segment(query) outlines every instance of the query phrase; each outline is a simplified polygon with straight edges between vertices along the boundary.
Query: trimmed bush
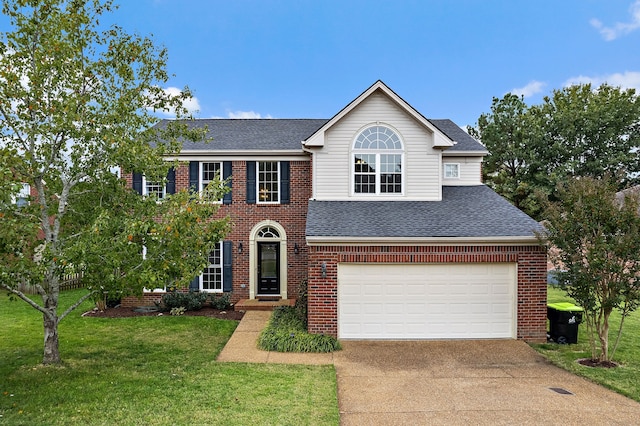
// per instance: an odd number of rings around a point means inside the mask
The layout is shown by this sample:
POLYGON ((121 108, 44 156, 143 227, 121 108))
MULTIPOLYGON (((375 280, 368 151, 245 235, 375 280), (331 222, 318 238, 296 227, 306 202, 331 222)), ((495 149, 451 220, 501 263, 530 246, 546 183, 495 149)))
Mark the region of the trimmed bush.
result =
POLYGON ((278 307, 274 311, 270 320, 267 326, 262 332, 258 340, 258 347, 264 350, 282 352, 312 352, 317 353, 332 352, 341 349, 338 340, 331 336, 313 334, 309 334, 306 329, 305 322, 301 315, 299 310, 291 307, 278 307))
POLYGON ((211 305, 214 309, 221 310, 228 310, 231 306, 231 293, 225 293, 218 295, 211 295, 211 305))
POLYGON ((207 293, 189 292, 190 293, 173 292, 163 294, 161 301, 161 306, 165 309, 170 311, 174 308, 183 308, 188 311, 200 310, 207 299, 207 293))

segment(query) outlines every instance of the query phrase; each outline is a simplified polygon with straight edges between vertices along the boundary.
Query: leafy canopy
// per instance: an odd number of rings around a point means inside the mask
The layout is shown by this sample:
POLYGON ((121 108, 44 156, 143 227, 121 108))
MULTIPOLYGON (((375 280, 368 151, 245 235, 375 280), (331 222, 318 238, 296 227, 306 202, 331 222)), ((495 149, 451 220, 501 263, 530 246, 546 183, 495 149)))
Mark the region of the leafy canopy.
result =
MULTIPOLYGON (((213 244, 222 239, 227 230, 227 220, 212 220, 217 207, 185 192, 171 196, 161 203, 134 194, 114 173, 114 167, 144 173, 151 181, 162 181, 169 167, 178 165, 162 160, 179 152, 183 140, 203 140, 206 129, 196 129, 188 123, 189 114, 182 104, 192 95, 187 87, 175 96, 162 89, 169 79, 166 69, 167 51, 156 46, 150 38, 128 33, 118 26, 103 27, 102 17, 116 8, 110 0, 2 0, 2 12, 11 21, 9 30, 0 34, 0 194, 0 286, 31 305, 43 315, 45 338, 44 363, 59 363, 57 323, 85 298, 94 296, 91 291, 64 313, 57 312, 60 283, 67 272, 82 272, 84 281, 94 290, 139 293, 145 288, 161 287, 167 284, 184 284, 204 267, 213 244), (20 207, 14 200, 23 183, 28 183, 33 196, 29 205, 20 207), (156 126, 156 112, 173 113, 178 120, 169 120, 165 126, 156 126), (42 302, 20 291, 26 286, 37 290, 42 302)), ((221 182, 211 186, 212 198, 220 198, 221 182)))
POLYGON ((572 177, 603 178, 610 175, 616 179, 616 188, 622 189, 638 182, 640 174, 640 157, 636 154, 640 144, 640 101, 634 89, 625 90, 604 84, 597 88, 585 84, 571 86, 556 90, 539 105, 528 106, 522 98, 511 94, 493 100, 490 113, 482 114, 473 132, 487 147, 490 154, 485 160, 483 171, 486 183, 532 217, 541 218, 542 208, 539 202, 539 194, 552 200, 557 199, 556 188, 558 183, 572 177))
POLYGON ((576 302, 584 308, 586 324, 592 349, 592 358, 604 361, 611 360, 620 337, 625 317, 635 310, 640 302, 640 231, 639 198, 632 193, 616 196, 616 184, 612 180, 588 178, 571 179, 558 187, 559 202, 546 202, 546 233, 541 237, 549 250, 551 259, 559 272, 559 283, 576 302), (609 318, 613 310, 619 310, 622 316, 614 349, 609 351, 609 318))

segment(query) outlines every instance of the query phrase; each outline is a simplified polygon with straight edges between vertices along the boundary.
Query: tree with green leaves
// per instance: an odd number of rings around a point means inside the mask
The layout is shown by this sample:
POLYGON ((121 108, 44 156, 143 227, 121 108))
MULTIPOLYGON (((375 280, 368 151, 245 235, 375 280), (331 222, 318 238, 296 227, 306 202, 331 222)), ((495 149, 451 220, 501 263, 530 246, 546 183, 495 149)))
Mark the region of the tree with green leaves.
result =
POLYGON ((558 271, 559 283, 584 310, 584 318, 593 359, 604 363, 612 360, 621 335, 625 318, 638 307, 640 300, 640 231, 639 198, 630 192, 622 199, 616 199, 616 183, 609 179, 580 178, 570 180, 558 186, 558 201, 546 203, 545 215, 547 219, 545 223, 546 232, 540 236, 549 251, 550 257, 558 271), (613 348, 609 345, 610 315, 615 310, 619 311, 621 318, 613 348))
POLYGON ((555 91, 539 105, 527 106, 522 98, 509 94, 500 99, 494 98, 490 113, 481 115, 473 134, 486 145, 490 153, 485 160, 484 170, 486 183, 527 213, 536 218, 541 218, 541 210, 535 192, 542 193, 552 200, 556 198, 555 190, 558 183, 572 177, 584 177, 603 178, 610 175, 616 179, 618 189, 622 189, 638 182, 640 171, 640 157, 637 152, 640 147, 640 101, 634 89, 625 90, 604 84, 594 89, 590 84, 569 86, 555 91))
POLYGON ((532 183, 530 178, 536 165, 535 148, 540 139, 539 127, 523 98, 512 94, 507 94, 502 98, 494 98, 492 102, 491 113, 481 115, 478 120, 477 127, 471 130, 472 135, 481 140, 485 145, 490 153, 485 159, 483 166, 483 176, 484 182, 513 203, 516 207, 527 212, 532 215, 536 213, 539 207, 534 191, 536 187, 532 183))
MULTIPOLYGON (((119 291, 125 294, 140 294, 144 289, 174 285, 183 286, 206 266, 210 250, 227 232, 227 219, 211 220, 218 207, 184 191, 160 201, 134 193, 114 172, 114 166, 142 173, 151 181, 162 181, 170 167, 178 165, 162 159, 180 151, 182 140, 203 140, 205 130, 191 129, 185 120, 171 120, 166 127, 154 127, 156 111, 171 111, 178 119, 189 118, 183 104, 191 95, 187 87, 179 95, 171 95, 161 87, 169 78, 166 71, 167 51, 155 46, 149 38, 128 34, 117 26, 102 28, 100 19, 115 8, 110 0, 3 0, 2 11, 10 20, 11 30, 0 34, 0 177, 0 286, 39 311, 43 315, 45 365, 60 363, 58 323, 85 300, 105 292, 119 291), (61 281, 69 272, 81 272, 90 290, 64 312, 59 312, 58 299, 61 281), (35 195, 27 206, 14 201, 23 183, 29 184, 35 195), (20 290, 22 284, 34 288, 40 298, 32 297, 20 290)), ((211 185, 212 197, 218 198, 221 186, 219 181, 211 185)))

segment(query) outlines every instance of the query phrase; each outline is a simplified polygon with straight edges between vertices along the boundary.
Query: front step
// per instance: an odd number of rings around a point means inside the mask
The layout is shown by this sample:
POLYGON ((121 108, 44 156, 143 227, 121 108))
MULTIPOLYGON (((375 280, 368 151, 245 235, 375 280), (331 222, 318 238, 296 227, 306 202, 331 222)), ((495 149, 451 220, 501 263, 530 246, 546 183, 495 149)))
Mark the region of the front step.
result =
POLYGON ((271 311, 275 308, 279 306, 295 306, 295 299, 264 300, 254 299, 244 299, 239 301, 235 305, 234 310, 239 311, 248 311, 252 310, 259 311, 271 311))

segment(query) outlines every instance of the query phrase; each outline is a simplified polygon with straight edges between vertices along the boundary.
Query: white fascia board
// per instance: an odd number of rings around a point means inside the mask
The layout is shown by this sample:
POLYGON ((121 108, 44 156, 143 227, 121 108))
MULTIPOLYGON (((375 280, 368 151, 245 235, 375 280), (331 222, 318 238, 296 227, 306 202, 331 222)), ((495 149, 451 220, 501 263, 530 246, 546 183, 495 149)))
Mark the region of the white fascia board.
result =
POLYGON ((311 237, 307 236, 306 241, 309 246, 335 245, 350 246, 370 246, 374 245, 397 246, 422 246, 426 245, 435 246, 466 245, 507 245, 511 246, 516 245, 540 245, 538 238, 534 236, 529 237, 523 236, 481 237, 328 237, 311 237))
POLYGON ((276 159, 282 161, 310 161, 310 155, 302 151, 298 152, 286 151, 257 151, 183 151, 177 156, 169 156, 165 157, 166 160, 173 161, 177 160, 182 161, 201 161, 208 158, 223 159, 229 161, 251 161, 253 160, 258 161, 270 158, 276 159))
POLYGON ((488 151, 449 151, 446 150, 442 151, 442 156, 445 157, 483 157, 489 155, 488 151))

